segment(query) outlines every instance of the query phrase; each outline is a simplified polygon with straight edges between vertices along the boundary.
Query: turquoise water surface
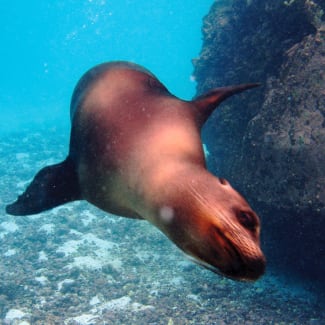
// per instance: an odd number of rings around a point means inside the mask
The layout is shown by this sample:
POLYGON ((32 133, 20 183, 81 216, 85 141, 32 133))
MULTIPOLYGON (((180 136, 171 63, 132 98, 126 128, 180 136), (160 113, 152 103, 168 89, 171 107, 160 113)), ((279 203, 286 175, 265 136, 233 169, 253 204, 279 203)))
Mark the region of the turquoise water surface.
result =
POLYGON ((72 0, 60 1, 12 1, 2 0, 0 4, 0 17, 2 27, 0 33, 1 50, 0 101, 1 113, 5 115, 0 122, 0 128, 7 128, 10 120, 10 129, 20 124, 40 123, 52 117, 57 118, 60 122, 68 120, 68 107, 73 88, 82 74, 94 65, 105 61, 116 60, 129 60, 145 66, 152 71, 166 84, 170 91, 183 98, 191 98, 195 92, 195 83, 191 80, 192 68, 191 59, 199 55, 201 44, 201 30, 202 20, 213 1, 209 0, 185 2, 181 1, 89 0, 76 1, 72 0))

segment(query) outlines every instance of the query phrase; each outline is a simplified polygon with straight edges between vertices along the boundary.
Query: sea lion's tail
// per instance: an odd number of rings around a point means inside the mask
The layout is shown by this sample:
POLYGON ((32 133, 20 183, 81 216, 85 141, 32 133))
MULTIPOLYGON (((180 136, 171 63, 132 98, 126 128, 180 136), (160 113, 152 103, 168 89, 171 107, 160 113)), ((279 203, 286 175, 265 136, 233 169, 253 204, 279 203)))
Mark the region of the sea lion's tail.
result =
POLYGON ((217 106, 223 101, 229 97, 233 95, 252 88, 260 86, 260 83, 251 83, 247 84, 244 84, 225 87, 218 88, 211 90, 206 93, 195 98, 191 101, 197 109, 196 113, 198 114, 197 118, 203 125, 217 106))
POLYGON ((69 157, 64 161, 55 165, 45 167, 38 172, 31 183, 27 188, 23 194, 19 196, 15 202, 6 206, 6 213, 13 215, 29 215, 38 213, 71 201, 77 200, 81 198, 78 179, 73 161, 69 157))

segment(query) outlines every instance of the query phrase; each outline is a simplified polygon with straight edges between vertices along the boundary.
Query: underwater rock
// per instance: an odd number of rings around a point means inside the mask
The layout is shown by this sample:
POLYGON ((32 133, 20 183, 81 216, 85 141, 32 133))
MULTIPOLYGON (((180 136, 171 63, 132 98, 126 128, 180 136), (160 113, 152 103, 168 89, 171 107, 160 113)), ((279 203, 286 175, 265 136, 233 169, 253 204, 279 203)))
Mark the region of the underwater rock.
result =
POLYGON ((193 61, 195 68, 195 77, 198 83, 197 90, 199 94, 208 88, 243 82, 261 82, 264 86, 252 96, 243 96, 228 101, 222 109, 214 114, 203 132, 203 140, 206 144, 210 153, 208 161, 209 167, 221 176, 229 179, 249 200, 262 217, 264 245, 272 264, 290 265, 300 273, 322 279, 325 269, 325 262, 318 258, 324 255, 325 240, 320 230, 325 228, 325 32, 325 2, 320 0, 260 1, 253 0, 249 1, 232 0, 234 1, 216 1, 205 19, 203 27, 204 42, 200 57, 193 61))
POLYGON ((301 214, 325 215, 325 87, 325 43, 324 39, 325 31, 325 23, 323 31, 319 31, 314 35, 307 36, 304 40, 287 51, 287 60, 281 67, 277 78, 269 78, 264 101, 259 113, 249 122, 243 142, 243 155, 240 166, 236 167, 243 176, 242 184, 250 195, 258 195, 257 200, 301 214))

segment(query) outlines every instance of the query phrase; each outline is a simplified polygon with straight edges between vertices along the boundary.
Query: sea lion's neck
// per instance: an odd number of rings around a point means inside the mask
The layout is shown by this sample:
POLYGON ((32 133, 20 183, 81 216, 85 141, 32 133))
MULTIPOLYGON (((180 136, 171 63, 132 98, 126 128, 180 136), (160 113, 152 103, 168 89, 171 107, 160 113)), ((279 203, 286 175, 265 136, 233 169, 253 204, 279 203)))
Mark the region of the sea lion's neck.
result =
POLYGON ((173 222, 183 222, 186 217, 188 222, 190 218, 195 218, 198 209, 206 203, 207 196, 211 196, 208 191, 217 179, 202 166, 188 164, 187 168, 183 166, 175 167, 172 172, 161 171, 154 176, 154 180, 151 184, 151 191, 146 191, 150 196, 150 200, 144 200, 152 203, 152 207, 143 207, 146 214, 145 218, 160 228, 164 228, 166 222, 168 223, 173 217, 173 222), (156 185, 159 190, 156 190, 156 185))

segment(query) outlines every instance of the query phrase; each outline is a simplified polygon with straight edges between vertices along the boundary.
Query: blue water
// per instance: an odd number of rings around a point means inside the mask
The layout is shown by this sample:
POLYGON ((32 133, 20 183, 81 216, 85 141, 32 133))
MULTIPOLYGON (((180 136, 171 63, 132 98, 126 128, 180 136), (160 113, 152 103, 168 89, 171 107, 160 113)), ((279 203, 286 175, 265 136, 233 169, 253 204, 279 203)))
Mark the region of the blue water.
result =
POLYGON ((186 99, 191 98, 195 92, 195 83, 191 80, 192 68, 191 59, 197 56, 200 50, 202 18, 207 12, 213 1, 207 0, 186 2, 182 1, 164 1, 154 0, 148 1, 124 0, 40 1, 42 0, 18 1, 1 0, 0 5, 0 18, 1 22, 0 41, 1 46, 0 103, 1 114, 0 129, 21 127, 21 125, 42 123, 55 117, 57 123, 68 123, 70 97, 74 87, 79 78, 86 70, 99 63, 112 60, 130 60, 147 67, 163 81, 171 92, 186 99))

